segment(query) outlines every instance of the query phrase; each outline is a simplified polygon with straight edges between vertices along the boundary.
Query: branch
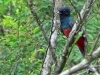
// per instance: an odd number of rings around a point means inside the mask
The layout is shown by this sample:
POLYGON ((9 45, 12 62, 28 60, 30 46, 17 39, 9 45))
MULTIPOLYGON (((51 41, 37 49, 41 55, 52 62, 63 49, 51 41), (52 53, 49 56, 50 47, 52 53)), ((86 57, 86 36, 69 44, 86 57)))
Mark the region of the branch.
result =
POLYGON ((51 31, 49 43, 46 53, 42 66, 42 68, 40 74, 41 75, 50 75, 53 62, 53 60, 55 64, 57 62, 56 59, 55 53, 56 45, 57 38, 58 34, 57 36, 58 32, 58 28, 60 25, 59 15, 57 14, 58 10, 61 6, 62 2, 62 0, 54 0, 54 8, 53 12, 54 10, 53 14, 54 12, 53 17, 53 21, 51 31))
POLYGON ((82 22, 80 12, 78 10, 74 5, 72 1, 73 0, 69 0, 71 4, 75 10, 75 12, 77 12, 80 19, 82 22))
POLYGON ((46 41, 47 41, 48 44, 49 42, 49 40, 43 27, 43 25, 38 16, 36 15, 38 14, 34 11, 34 7, 33 0, 26 0, 28 7, 29 7, 32 14, 34 18, 38 24, 38 25, 40 28, 46 41))
POLYGON ((95 49, 97 44, 100 37, 100 31, 97 36, 93 45, 93 49, 92 47, 90 55, 92 54, 95 49))
MULTIPOLYGON (((87 70, 85 70, 80 73, 76 74, 77 75, 86 75, 88 73, 89 74, 90 73, 89 70, 91 71, 90 68, 87 72, 87 70)), ((99 69, 100 67, 100 65, 92 65, 95 69, 99 69)), ((92 72, 93 72, 93 71, 92 70, 92 72)), ((96 75, 96 74, 95 73, 95 75, 96 75)))
POLYGON ((97 71, 95 67, 91 64, 89 66, 89 70, 95 73, 95 75, 100 75, 97 71))
POLYGON ((59 74, 60 75, 69 75, 83 69, 88 67, 88 64, 97 58, 100 57, 100 47, 98 47, 98 49, 92 53, 91 57, 90 55, 91 59, 90 61, 86 59, 84 59, 78 64, 67 70, 59 74))
MULTIPOLYGON (((81 16, 81 20, 80 19, 78 15, 78 19, 76 20, 76 23, 74 24, 74 26, 71 32, 70 31, 69 37, 67 43, 66 43, 65 47, 57 64, 56 64, 55 71, 54 71, 55 74, 54 75, 61 73, 62 70, 62 71, 65 65, 67 60, 67 57, 66 57, 69 54, 69 51, 70 51, 70 46, 72 44, 72 40, 73 40, 76 33, 79 28, 82 27, 83 24, 82 22, 85 22, 85 20, 87 20, 90 9, 95 0, 87 0, 86 3, 84 5, 80 13, 80 16, 81 16), (81 21, 81 20, 83 20, 81 21)), ((84 61, 85 61, 85 60, 84 61)))

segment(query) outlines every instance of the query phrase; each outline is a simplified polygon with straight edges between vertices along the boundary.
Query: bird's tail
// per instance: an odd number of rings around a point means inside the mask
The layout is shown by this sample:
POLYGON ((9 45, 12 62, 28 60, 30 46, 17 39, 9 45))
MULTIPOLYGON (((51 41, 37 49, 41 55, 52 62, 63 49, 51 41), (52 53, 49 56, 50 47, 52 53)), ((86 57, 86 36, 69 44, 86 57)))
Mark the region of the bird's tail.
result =
POLYGON ((83 56, 85 56, 85 38, 82 36, 81 36, 76 43, 76 44, 79 48, 81 53, 82 53, 83 56))
MULTIPOLYGON (((83 57, 84 57, 86 52, 85 51, 85 37, 83 35, 77 40, 76 44, 79 48, 81 53, 82 53, 83 57)), ((68 37, 70 32, 71 32, 71 29, 69 28, 65 29, 62 30, 64 35, 67 37, 68 37)))

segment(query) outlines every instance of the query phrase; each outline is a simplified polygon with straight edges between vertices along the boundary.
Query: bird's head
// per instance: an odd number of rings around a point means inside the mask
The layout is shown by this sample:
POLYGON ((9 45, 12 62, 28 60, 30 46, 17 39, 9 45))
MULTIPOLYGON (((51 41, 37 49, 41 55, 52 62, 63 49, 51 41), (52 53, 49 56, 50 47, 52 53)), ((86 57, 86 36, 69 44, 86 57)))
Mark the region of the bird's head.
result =
POLYGON ((66 7, 63 7, 59 9, 60 18, 62 19, 70 16, 70 9, 66 7))

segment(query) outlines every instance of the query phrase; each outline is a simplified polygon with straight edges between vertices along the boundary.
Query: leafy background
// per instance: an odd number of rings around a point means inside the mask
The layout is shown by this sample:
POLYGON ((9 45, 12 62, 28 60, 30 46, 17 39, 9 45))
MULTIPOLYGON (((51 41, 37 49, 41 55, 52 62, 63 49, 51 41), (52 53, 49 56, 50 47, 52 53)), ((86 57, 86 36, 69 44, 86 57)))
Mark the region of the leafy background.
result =
MULTIPOLYGON (((38 75, 40 71, 42 65, 42 61, 47 47, 47 45, 46 41, 45 41, 41 31, 31 13, 30 14, 30 10, 27 6, 27 4, 25 0, 4 0, 0 0, 0 25, 3 26, 5 35, 4 38, 1 33, 0 36, 0 75, 38 75)), ((96 0, 91 10, 90 16, 88 21, 84 26, 83 28, 86 28, 86 35, 88 42, 88 47, 87 45, 88 52, 90 51, 93 46, 93 44, 100 29, 100 9, 99 11, 100 4, 100 0, 96 0)), ((34 9, 39 17, 43 24, 43 26, 49 38, 51 26, 52 24, 53 4, 51 0, 34 0, 34 9)), ((66 64, 66 68, 68 68, 68 67, 80 62, 82 58, 81 54, 78 49, 75 45, 67 63, 66 64)), ((61 34, 59 30, 58 40, 57 38, 57 44, 56 53, 58 56, 59 57, 63 49, 66 42, 66 37, 61 34)), ((67 6, 70 7, 71 11, 71 15, 76 19, 77 19, 77 14, 74 9, 69 2, 69 1, 64 0, 63 5, 63 6, 67 6)), ((83 6, 85 1, 75 0, 73 0, 74 5, 76 6, 79 11, 81 10, 83 6)), ((95 63, 100 62, 100 59, 98 59, 98 60, 93 63, 95 63)), ((97 45, 97 47, 100 46, 100 40, 97 45)))

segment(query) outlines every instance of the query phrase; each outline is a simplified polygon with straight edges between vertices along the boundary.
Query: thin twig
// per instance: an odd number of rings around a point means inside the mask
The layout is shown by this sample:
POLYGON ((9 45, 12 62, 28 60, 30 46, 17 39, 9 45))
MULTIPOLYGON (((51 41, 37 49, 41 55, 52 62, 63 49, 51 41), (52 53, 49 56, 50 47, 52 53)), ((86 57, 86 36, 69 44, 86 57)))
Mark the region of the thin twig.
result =
POLYGON ((97 44, 100 37, 100 31, 97 35, 97 36, 93 45, 93 49, 92 47, 90 54, 91 55, 95 49, 97 44))
POLYGON ((33 0, 26 0, 28 7, 29 7, 32 14, 34 18, 38 24, 38 25, 40 28, 46 41, 47 41, 48 44, 49 42, 49 40, 45 31, 43 27, 43 25, 38 16, 37 15, 37 14, 34 9, 34 7, 33 0))
POLYGON ((82 20, 80 13, 76 7, 74 5, 72 1, 73 0, 69 0, 71 4, 75 10, 77 12, 80 19, 81 22, 82 20))

